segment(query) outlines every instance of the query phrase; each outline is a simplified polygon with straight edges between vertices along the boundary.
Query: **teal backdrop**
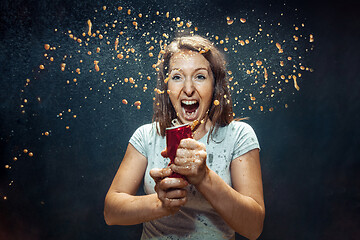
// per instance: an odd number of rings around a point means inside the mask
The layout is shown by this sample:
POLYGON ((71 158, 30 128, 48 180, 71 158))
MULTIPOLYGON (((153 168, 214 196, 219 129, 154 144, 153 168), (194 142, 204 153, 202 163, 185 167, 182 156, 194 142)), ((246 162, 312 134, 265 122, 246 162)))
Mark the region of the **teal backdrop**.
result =
POLYGON ((227 0, 173 1, 154 0, 138 1, 110 1, 28 0, 1 0, 0 6, 0 239, 140 239, 142 226, 106 226, 103 217, 103 205, 105 196, 126 149, 130 137, 137 127, 151 121, 156 72, 152 66, 161 47, 151 37, 164 40, 175 36, 177 29, 193 29, 198 26, 198 33, 215 40, 217 35, 222 39, 231 35, 227 51, 218 44, 226 54, 234 81, 239 81, 232 91, 236 104, 234 111, 238 117, 249 117, 248 123, 255 129, 261 145, 261 157, 266 213, 264 229, 260 239, 360 239, 360 214, 359 141, 360 104, 359 99, 360 82, 359 39, 360 21, 358 15, 359 4, 353 1, 261 1, 231 1, 227 0), (298 92, 293 86, 293 77, 287 84, 277 85, 283 74, 287 77, 293 73, 293 66, 285 59, 287 66, 280 67, 278 50, 274 44, 280 40, 284 50, 296 64, 300 62, 309 69, 303 71, 296 65, 298 92), (261 95, 260 81, 264 81, 263 68, 249 65, 257 59, 263 59, 262 66, 268 67, 268 79, 261 95), (98 28, 105 38, 94 37, 86 42, 89 18, 93 24, 93 34, 98 28), (116 37, 120 38, 119 48, 123 54, 122 58, 113 48, 116 37), (243 48, 238 42, 230 42, 249 37, 250 43, 243 48), (181 20, 186 24, 191 20, 192 26, 183 28, 181 20), (94 60, 99 62, 100 71, 96 72, 94 60), (135 101, 141 101, 140 110, 134 106, 135 101), (255 69, 255 73, 247 74, 246 68, 255 69), (125 81, 126 77, 135 79, 135 83, 125 81), (61 63, 66 63, 65 71, 61 71, 61 63), (271 88, 276 90, 275 97, 271 95, 271 88), (49 44, 52 49, 46 50, 44 44, 49 44), (154 51, 149 50, 151 44, 156 47, 154 51), (294 33, 301 39, 295 42, 294 33), (240 18, 247 19, 246 23, 241 23, 240 18), (240 51, 235 55, 233 46, 240 51), (80 44, 73 36, 83 40, 80 44), (122 104, 124 98, 129 104, 122 104))

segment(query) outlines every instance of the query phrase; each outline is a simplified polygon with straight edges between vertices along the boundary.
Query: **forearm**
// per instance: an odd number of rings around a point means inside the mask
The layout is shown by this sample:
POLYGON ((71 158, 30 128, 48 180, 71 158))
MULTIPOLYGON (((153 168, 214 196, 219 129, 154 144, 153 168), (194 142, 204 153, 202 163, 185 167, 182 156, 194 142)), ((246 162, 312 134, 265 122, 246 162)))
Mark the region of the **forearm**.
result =
POLYGON ((138 224, 149 221, 169 215, 170 211, 163 207, 161 202, 158 198, 156 194, 147 195, 141 196, 134 196, 129 194, 123 193, 115 193, 108 193, 105 200, 104 214, 105 220, 108 225, 133 225, 138 224))
POLYGON ((224 182, 216 173, 209 169, 203 181, 196 186, 197 188, 227 223, 238 233, 250 239, 256 239, 261 234, 262 230, 265 212, 264 208, 252 198, 241 194, 224 182))

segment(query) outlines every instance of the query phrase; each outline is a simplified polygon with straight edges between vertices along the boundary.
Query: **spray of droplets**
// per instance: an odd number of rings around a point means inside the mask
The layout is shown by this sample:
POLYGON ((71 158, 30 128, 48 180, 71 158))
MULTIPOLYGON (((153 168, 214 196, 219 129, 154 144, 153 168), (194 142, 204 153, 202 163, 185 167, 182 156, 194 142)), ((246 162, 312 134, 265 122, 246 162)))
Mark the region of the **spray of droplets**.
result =
MULTIPOLYGON (((73 29, 54 29, 53 34, 57 36, 56 41, 49 42, 44 38, 43 49, 43 61, 36 64, 36 70, 25 80, 21 95, 20 113, 24 114, 31 108, 31 104, 42 104, 43 98, 56 100, 56 88, 66 89, 67 100, 56 105, 61 107, 53 117, 63 121, 64 131, 72 130, 71 123, 83 117, 77 113, 83 108, 96 112, 103 104, 115 98, 115 103, 110 110, 119 109, 125 114, 134 111, 143 111, 142 102, 156 99, 154 94, 168 94, 164 90, 155 88, 159 62, 165 47, 170 43, 177 33, 198 34, 206 37, 222 50, 228 62, 228 77, 233 100, 234 115, 245 115, 250 111, 261 113, 272 112, 277 109, 287 108, 293 99, 293 94, 300 90, 312 68, 305 63, 314 46, 314 35, 299 18, 294 24, 285 24, 281 21, 282 13, 273 20, 265 12, 264 19, 252 12, 237 16, 225 16, 219 24, 223 30, 215 33, 210 23, 208 27, 199 27, 200 23, 190 19, 183 19, 175 12, 152 10, 141 12, 130 6, 119 6, 113 7, 104 6, 94 11, 94 15, 73 29), (55 86, 51 92, 34 93, 36 88, 48 85, 50 79, 57 82, 50 82, 55 86)), ((5 165, 6 170, 10 168, 25 157, 34 158, 34 152, 24 148, 5 165)), ((42 137, 51 137, 53 133, 51 129, 45 129, 40 133, 42 137)), ((219 99, 215 99, 213 105, 219 105, 219 99)), ((8 199, 4 194, 3 199, 8 199)))

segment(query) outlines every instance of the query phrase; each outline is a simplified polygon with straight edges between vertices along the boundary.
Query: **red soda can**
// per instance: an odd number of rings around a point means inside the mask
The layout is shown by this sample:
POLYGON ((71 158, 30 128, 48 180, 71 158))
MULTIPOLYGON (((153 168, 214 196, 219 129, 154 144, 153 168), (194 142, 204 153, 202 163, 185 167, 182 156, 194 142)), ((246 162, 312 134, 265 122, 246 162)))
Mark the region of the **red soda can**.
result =
MULTIPOLYGON (((167 154, 170 159, 170 163, 167 165, 169 166, 174 163, 175 155, 176 157, 176 152, 180 143, 181 140, 187 138, 192 138, 192 133, 190 124, 186 124, 182 125, 168 128, 166 128, 166 136, 167 154)), ((180 174, 176 173, 172 173, 169 177, 178 178, 183 178, 185 177, 180 174)))

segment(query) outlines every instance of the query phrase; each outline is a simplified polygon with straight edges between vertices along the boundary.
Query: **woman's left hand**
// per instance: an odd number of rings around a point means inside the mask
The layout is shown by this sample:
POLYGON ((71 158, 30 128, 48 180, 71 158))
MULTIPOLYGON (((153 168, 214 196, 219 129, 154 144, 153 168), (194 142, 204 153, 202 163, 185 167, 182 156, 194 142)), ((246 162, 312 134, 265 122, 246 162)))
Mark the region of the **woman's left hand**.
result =
POLYGON ((185 176, 188 182, 196 186, 204 179, 209 170, 206 164, 206 160, 207 156, 206 149, 205 145, 191 138, 181 140, 177 150, 176 155, 174 162, 170 167, 173 171, 182 175, 185 176))

